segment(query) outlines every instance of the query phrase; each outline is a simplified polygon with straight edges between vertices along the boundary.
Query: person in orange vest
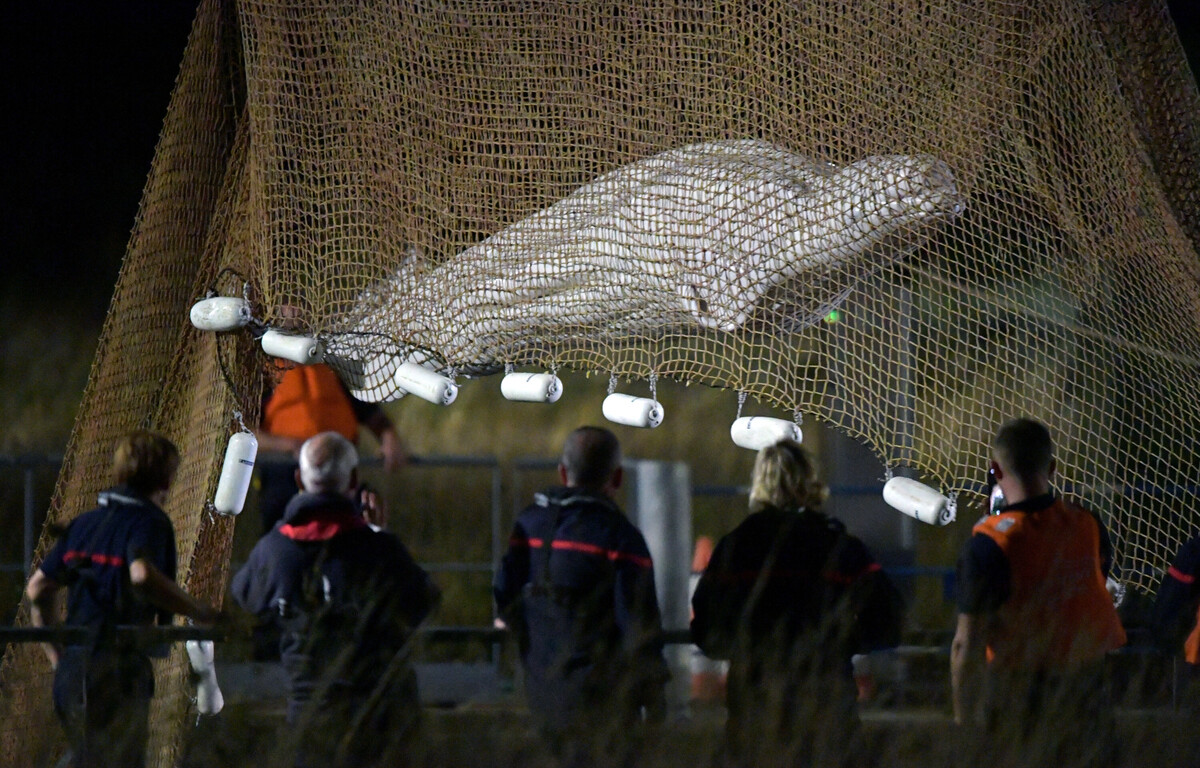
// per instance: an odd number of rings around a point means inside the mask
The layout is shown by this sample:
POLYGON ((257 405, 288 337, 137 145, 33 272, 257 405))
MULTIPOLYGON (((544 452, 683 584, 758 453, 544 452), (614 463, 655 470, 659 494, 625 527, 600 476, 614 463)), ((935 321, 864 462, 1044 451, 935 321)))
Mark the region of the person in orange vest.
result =
MULTIPOLYGON (((689 668, 691 675, 691 701, 704 704, 724 701, 728 662, 707 658, 696 644, 690 647, 689 668)), ((714 540, 708 536, 700 536, 696 539, 689 583, 689 604, 701 577, 708 565, 714 548, 714 540)), ((694 610, 690 617, 694 618, 694 610)))
POLYGON ((1056 466, 1050 434, 1045 425, 1023 417, 1005 423, 993 438, 990 470, 1003 492, 1006 505, 976 523, 958 564, 958 620, 951 648, 951 676, 955 721, 962 725, 983 724, 993 751, 1014 758, 1013 765, 1109 766, 1114 757, 1112 708, 1105 691, 1104 662, 1107 653, 1125 644, 1125 633, 1106 587, 1101 554, 1102 526, 1091 512, 1056 495, 1050 485, 1056 466))
POLYGON ((1189 707, 1200 709, 1200 534, 1184 544, 1176 555, 1157 591, 1152 619, 1156 637, 1173 654, 1182 650, 1186 664, 1183 675, 1186 683, 1185 702, 1189 707))
POLYGON ((377 437, 385 471, 392 471, 407 462, 407 456, 403 444, 391 420, 378 404, 362 402, 352 397, 334 370, 325 364, 297 366, 286 370, 265 401, 259 427, 256 431, 260 451, 287 454, 292 460, 258 463, 259 506, 264 534, 270 531, 281 518, 287 503, 298 490, 295 483, 296 457, 302 444, 315 435, 330 431, 340 434, 356 444, 360 425, 365 427, 377 437))

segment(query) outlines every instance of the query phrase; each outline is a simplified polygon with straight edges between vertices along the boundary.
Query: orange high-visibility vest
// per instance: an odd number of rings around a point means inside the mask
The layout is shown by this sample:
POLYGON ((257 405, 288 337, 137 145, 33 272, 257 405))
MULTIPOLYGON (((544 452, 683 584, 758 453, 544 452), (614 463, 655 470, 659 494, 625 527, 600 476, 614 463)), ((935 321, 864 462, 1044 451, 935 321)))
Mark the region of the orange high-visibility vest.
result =
POLYGON ((1200 665, 1200 605, 1197 610, 1196 624, 1187 638, 1184 645, 1184 653, 1185 659, 1189 664, 1200 665))
POLYGON ((1011 573, 1011 594, 997 612, 997 626, 990 639, 989 658, 999 666, 1017 669, 1063 669, 1095 661, 1126 642, 1125 633, 1107 590, 1100 566, 1098 524, 1086 510, 1057 498, 1046 508, 1033 511, 1003 513, 980 521, 973 530, 994 540, 1008 559, 1011 573))
POLYGON ((272 434, 304 440, 325 431, 335 431, 352 441, 357 440, 358 422, 351 404, 334 371, 324 363, 294 367, 286 371, 263 409, 261 428, 272 434))

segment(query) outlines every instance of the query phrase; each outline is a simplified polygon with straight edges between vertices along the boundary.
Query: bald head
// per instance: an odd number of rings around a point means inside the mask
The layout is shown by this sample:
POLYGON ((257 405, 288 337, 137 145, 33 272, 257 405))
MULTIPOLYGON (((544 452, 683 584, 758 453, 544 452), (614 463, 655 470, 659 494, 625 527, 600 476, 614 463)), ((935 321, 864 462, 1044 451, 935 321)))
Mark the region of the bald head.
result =
POLYGON ((352 443, 339 433, 333 432, 323 432, 307 440, 301 447, 299 458, 299 468, 300 482, 305 491, 312 493, 345 493, 351 488, 358 459, 357 452, 352 443))
POLYGON ((615 435, 606 429, 586 425, 571 432, 564 443, 560 466, 564 483, 568 486, 594 491, 603 490, 615 476, 619 479, 621 456, 619 443, 615 435))

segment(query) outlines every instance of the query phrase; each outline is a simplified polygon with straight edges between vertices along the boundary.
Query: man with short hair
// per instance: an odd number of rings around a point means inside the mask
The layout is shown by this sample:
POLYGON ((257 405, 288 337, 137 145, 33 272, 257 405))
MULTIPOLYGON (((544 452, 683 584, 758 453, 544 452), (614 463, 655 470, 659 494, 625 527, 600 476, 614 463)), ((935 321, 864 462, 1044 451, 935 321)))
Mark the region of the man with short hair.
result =
POLYGON ((1097 518, 1084 509, 1053 494, 1050 483, 1056 467, 1049 430, 1041 423, 1023 418, 1006 422, 995 435, 990 468, 1007 501, 998 513, 978 521, 959 561, 959 616, 951 653, 951 671, 955 717, 960 724, 971 724, 981 714, 997 748, 1029 759, 1023 764, 1066 765, 1107 765, 1112 759, 1112 715, 1103 680, 1104 655, 1125 643, 1125 634, 1107 590, 1101 562, 1102 529, 1097 518))
POLYGON ((58 624, 57 596, 64 587, 68 592, 66 626, 91 628, 94 636, 84 645, 42 644, 55 673, 53 694, 56 711, 66 731, 74 765, 80 768, 126 768, 144 765, 150 702, 155 688, 150 657, 166 655, 163 648, 144 649, 114 632, 118 625, 169 625, 177 612, 205 624, 217 620, 217 610, 185 593, 176 583, 176 548, 172 521, 161 510, 181 459, 175 446, 161 435, 139 429, 116 442, 112 465, 114 487, 99 494, 99 507, 74 519, 31 577, 25 591, 30 603, 30 621, 35 628, 58 624))
POLYGON ((289 502, 281 523, 259 541, 232 581, 233 596, 244 609, 279 626, 281 657, 290 679, 287 719, 297 746, 296 765, 356 767, 402 761, 414 734, 419 711, 415 677, 407 656, 411 635, 436 604, 440 592, 395 535, 370 526, 368 516, 382 516, 382 501, 375 494, 363 491, 361 511, 352 498, 357 478, 357 451, 341 434, 326 431, 304 442, 295 481, 303 490, 289 502))
POLYGON ((650 552, 640 531, 628 521, 612 499, 623 478, 619 443, 610 431, 595 427, 581 427, 567 437, 558 470, 563 485, 543 492, 519 515, 493 587, 499 614, 518 634, 528 702, 553 751, 566 765, 627 764, 635 752, 634 726, 643 718, 657 722, 665 716, 664 685, 669 676, 662 653, 663 639, 650 552))

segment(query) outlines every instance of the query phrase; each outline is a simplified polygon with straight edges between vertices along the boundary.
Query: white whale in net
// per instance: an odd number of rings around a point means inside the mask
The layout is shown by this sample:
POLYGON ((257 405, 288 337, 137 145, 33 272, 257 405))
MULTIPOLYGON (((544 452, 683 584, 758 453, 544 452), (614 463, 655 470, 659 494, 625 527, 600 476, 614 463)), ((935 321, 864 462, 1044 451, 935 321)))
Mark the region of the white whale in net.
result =
POLYGON ((365 292, 351 317, 349 334, 332 334, 333 346, 366 363, 367 372, 341 370, 357 393, 371 399, 385 398, 391 357, 417 348, 417 359, 432 367, 471 374, 492 372, 526 352, 584 340, 642 337, 685 326, 729 333, 745 326, 772 289, 797 285, 800 290, 778 292, 771 311, 807 322, 845 296, 860 277, 899 257, 928 237, 935 223, 960 213, 963 205, 952 172, 943 161, 928 155, 872 156, 842 167, 812 160, 761 140, 730 140, 690 145, 626 165, 589 183, 558 202, 428 270, 405 266, 388 282, 365 292), (782 307, 789 297, 823 296, 808 306, 782 307), (398 340, 398 349, 382 349, 370 339, 398 340), (804 287, 818 285, 821 292, 804 292, 804 287))

